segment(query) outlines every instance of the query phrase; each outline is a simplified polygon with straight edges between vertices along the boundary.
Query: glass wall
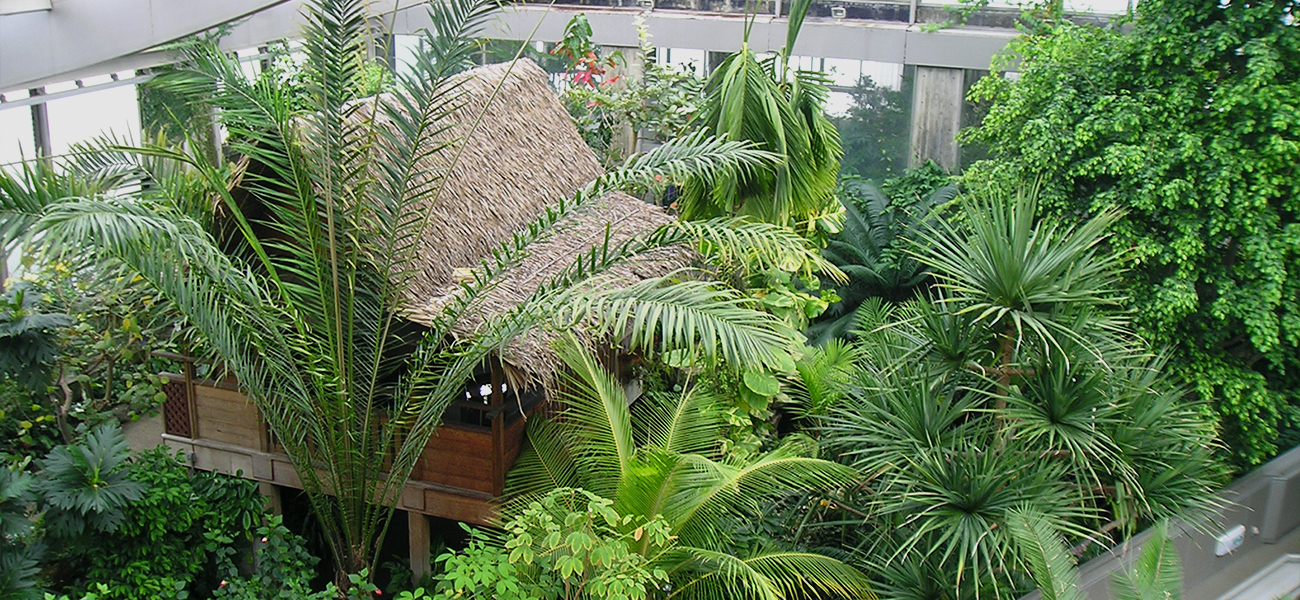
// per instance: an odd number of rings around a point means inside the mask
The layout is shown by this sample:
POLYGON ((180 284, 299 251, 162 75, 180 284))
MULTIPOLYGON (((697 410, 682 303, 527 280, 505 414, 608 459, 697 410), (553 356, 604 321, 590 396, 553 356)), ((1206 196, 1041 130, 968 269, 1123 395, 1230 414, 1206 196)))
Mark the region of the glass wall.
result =
POLYGON ((32 114, 30 106, 4 107, 0 104, 0 165, 16 162, 23 158, 32 158, 35 154, 33 138, 32 114))
POLYGON ((93 91, 53 100, 47 102, 52 153, 57 154, 67 153, 70 146, 104 135, 110 136, 123 141, 134 143, 140 141, 140 116, 137 94, 135 85, 123 85, 116 87, 93 91))

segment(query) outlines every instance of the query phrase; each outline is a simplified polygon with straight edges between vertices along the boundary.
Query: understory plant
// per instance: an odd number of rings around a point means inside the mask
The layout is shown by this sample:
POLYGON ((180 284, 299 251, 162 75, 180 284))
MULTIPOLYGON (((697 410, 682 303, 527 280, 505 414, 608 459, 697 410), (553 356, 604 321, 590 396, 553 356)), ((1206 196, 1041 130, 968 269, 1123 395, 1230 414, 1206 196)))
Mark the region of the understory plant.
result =
POLYGON ((470 598, 566 600, 608 598, 616 600, 639 600, 659 596, 669 577, 657 564, 658 556, 671 546, 672 537, 662 517, 647 521, 636 515, 620 515, 613 507, 613 501, 580 489, 557 488, 523 505, 498 532, 472 530, 469 544, 463 551, 446 553, 437 559, 444 564, 436 598, 470 598))
POLYGON ((537 419, 529 423, 528 444, 507 480, 507 493, 514 498, 504 508, 507 519, 527 512, 534 501, 562 489, 579 488, 609 502, 610 509, 622 520, 615 527, 632 552, 643 557, 652 573, 666 573, 668 584, 658 596, 673 598, 770 598, 869 597, 869 586, 862 574, 834 557, 770 540, 741 539, 737 534, 775 500, 789 494, 849 484, 855 478, 852 469, 815 457, 816 445, 801 437, 788 438, 772 450, 741 458, 721 452, 726 413, 718 395, 703 386, 690 386, 679 391, 654 390, 630 404, 623 388, 592 355, 570 338, 558 350, 568 369, 558 414, 552 419, 537 419), (662 523, 663 533, 641 528, 652 523, 662 523))
POLYGON ((215 473, 194 472, 163 448, 131 456, 124 435, 114 421, 93 429, 76 443, 55 447, 44 459, 0 470, 0 563, 6 566, 0 579, 0 597, 11 599, 40 598, 43 590, 96 596, 100 599, 178 599, 215 590, 220 586, 215 570, 221 558, 248 544, 262 521, 263 501, 254 482, 215 473))
POLYGON ((837 300, 805 330, 811 344, 821 345, 834 338, 850 338, 855 325, 856 313, 865 301, 875 297, 894 304, 912 298, 928 279, 928 269, 908 253, 927 228, 933 226, 940 210, 957 196, 957 187, 928 176, 937 166, 929 164, 878 187, 855 177, 841 179, 838 196, 844 207, 845 221, 841 231, 829 237, 822 255, 845 275, 845 280, 837 283, 834 291, 837 300), (895 196, 885 195, 888 188, 895 196))

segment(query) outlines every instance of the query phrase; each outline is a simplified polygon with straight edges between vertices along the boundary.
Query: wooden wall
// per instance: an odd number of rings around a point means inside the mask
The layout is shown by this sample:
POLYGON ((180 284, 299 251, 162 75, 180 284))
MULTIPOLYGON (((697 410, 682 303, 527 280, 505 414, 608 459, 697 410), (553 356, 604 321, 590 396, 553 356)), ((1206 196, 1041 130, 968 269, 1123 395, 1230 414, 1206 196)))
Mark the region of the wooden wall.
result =
POLYGON ((198 427, 196 438, 216 441, 263 451, 266 451, 265 434, 263 422, 257 409, 244 396, 234 389, 196 382, 195 389, 195 408, 198 427))

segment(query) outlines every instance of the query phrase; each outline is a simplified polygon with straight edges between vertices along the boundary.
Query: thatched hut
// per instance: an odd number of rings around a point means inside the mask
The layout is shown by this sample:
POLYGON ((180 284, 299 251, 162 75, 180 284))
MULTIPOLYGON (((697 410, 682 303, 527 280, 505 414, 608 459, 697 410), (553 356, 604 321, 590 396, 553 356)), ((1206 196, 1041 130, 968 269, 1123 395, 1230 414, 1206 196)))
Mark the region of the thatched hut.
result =
MULTIPOLYGON (((430 210, 432 214, 419 251, 420 270, 411 288, 409 320, 426 325, 460 289, 455 270, 475 267, 501 243, 537 219, 547 206, 570 197, 603 172, 594 153, 584 142, 540 67, 525 58, 512 65, 500 64, 477 68, 460 75, 458 108, 451 117, 455 124, 445 135, 457 139, 454 150, 437 154, 438 168, 445 170, 447 162, 459 156, 430 210)), ((489 293, 480 311, 461 320, 455 332, 468 335, 479 324, 515 307, 551 277, 567 267, 579 255, 608 240, 613 246, 655 229, 673 219, 660 208, 621 193, 611 193, 560 222, 552 235, 530 248, 528 257, 489 293)), ((512 381, 532 385, 549 381, 558 366, 548 335, 538 332, 513 341, 499 356, 512 381)), ((591 285, 619 285, 661 276, 684 266, 689 258, 684 250, 664 249, 625 264, 591 285)))

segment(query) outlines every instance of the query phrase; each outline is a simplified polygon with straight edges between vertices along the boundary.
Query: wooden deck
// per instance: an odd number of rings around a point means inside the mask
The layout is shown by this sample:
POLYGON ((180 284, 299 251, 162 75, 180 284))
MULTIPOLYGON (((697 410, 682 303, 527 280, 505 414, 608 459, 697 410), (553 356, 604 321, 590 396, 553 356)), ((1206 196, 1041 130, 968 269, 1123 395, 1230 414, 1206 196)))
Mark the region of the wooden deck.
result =
MULTIPOLYGON (((495 515, 494 499, 503 492, 505 474, 519 455, 523 443, 525 419, 520 416, 520 405, 529 410, 539 402, 536 396, 530 404, 504 401, 505 389, 499 367, 493 366, 490 380, 466 385, 466 400, 454 402, 415 467, 396 507, 402 510, 483 525, 495 515)), ((167 374, 163 440, 174 449, 184 451, 195 468, 226 473, 280 486, 302 489, 302 484, 287 456, 276 446, 258 410, 238 390, 234 382, 196 379, 192 362, 185 362, 185 374, 167 374)))

